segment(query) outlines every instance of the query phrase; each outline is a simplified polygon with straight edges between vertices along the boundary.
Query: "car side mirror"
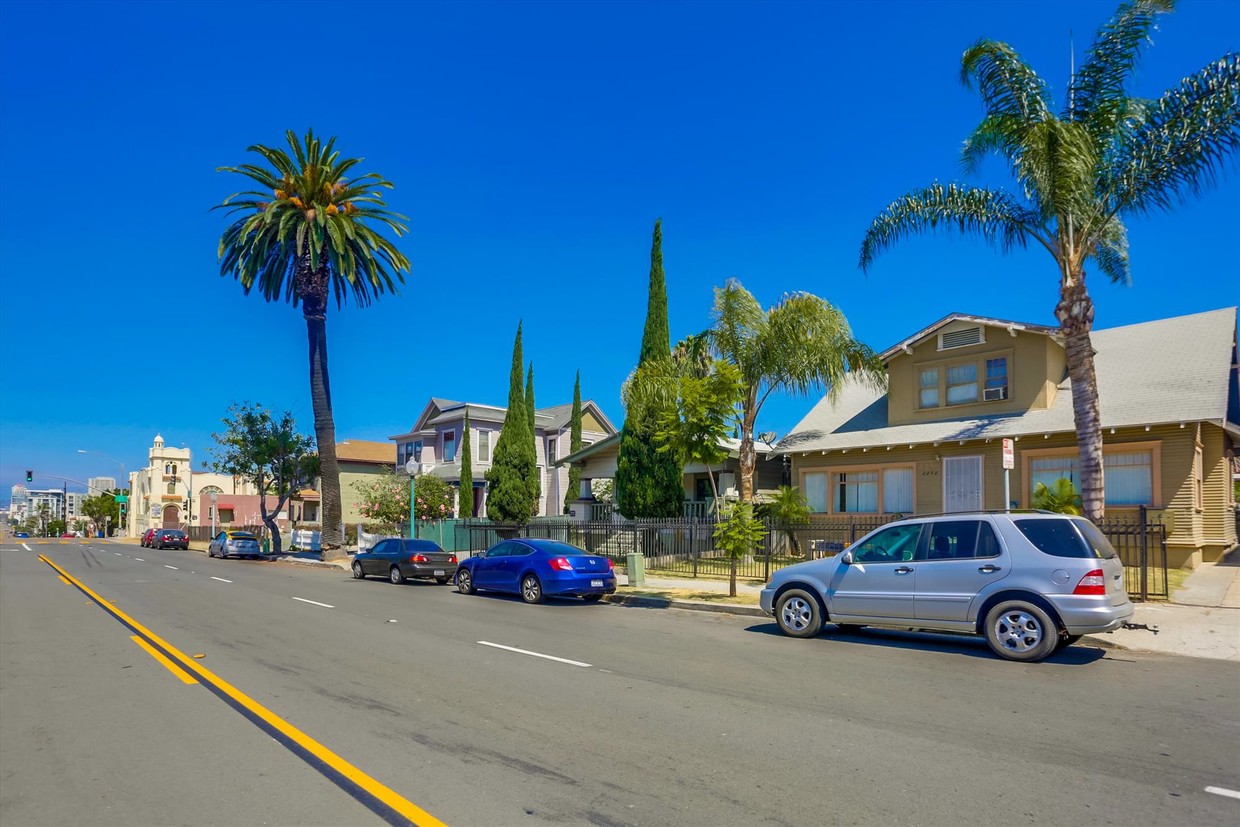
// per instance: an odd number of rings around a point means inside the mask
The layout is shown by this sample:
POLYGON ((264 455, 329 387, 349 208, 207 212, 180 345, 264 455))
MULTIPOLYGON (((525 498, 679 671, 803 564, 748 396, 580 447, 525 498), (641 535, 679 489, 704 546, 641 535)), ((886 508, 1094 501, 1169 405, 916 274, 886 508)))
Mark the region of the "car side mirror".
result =
POLYGON ((852 551, 844 551, 840 556, 840 560, 841 564, 846 565, 851 565, 854 561, 854 557, 852 551))

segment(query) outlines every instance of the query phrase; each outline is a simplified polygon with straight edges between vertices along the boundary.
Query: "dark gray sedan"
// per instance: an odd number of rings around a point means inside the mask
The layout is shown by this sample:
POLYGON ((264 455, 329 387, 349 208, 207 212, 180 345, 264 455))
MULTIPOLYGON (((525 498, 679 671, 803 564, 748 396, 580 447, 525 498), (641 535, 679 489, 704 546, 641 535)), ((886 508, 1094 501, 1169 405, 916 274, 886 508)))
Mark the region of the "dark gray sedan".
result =
POLYGON ((356 554, 351 567, 354 579, 362 579, 369 575, 387 576, 393 584, 403 583, 410 578, 433 579, 440 584, 447 584, 451 579, 458 563, 456 555, 445 551, 434 541, 418 539, 384 538, 368 551, 356 554))

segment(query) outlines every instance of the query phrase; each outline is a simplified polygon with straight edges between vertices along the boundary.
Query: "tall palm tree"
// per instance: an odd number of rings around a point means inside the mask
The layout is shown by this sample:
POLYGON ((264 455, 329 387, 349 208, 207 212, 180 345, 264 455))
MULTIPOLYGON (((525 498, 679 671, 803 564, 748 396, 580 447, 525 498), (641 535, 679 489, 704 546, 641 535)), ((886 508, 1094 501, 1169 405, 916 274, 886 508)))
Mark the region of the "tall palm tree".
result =
POLYGON ((741 477, 740 493, 742 502, 752 502, 756 452, 753 440, 756 419, 767 398, 777 390, 803 397, 824 391, 833 397, 849 373, 878 388, 886 384, 883 366, 871 349, 853 337, 844 314, 825 300, 808 293, 790 293, 768 311, 764 311, 753 296, 736 279, 729 279, 724 287, 715 289, 712 327, 706 332, 716 356, 739 369, 742 391, 739 414, 740 430, 739 462, 741 477))
POLYGON ((909 234, 945 227, 980 236, 1004 252, 1036 242, 1054 258, 1059 274, 1059 299, 1055 311, 1065 343, 1080 461, 1081 492, 1086 515, 1097 521, 1104 512, 1102 436, 1091 336, 1095 308, 1086 287, 1085 263, 1089 261, 1113 283, 1130 284, 1127 236, 1121 217, 1169 208, 1212 183, 1230 154, 1240 148, 1240 54, 1233 52, 1216 59, 1153 102, 1130 97, 1125 87, 1158 15, 1173 10, 1174 0, 1136 0, 1121 5, 1110 21, 1100 28, 1079 72, 1073 75, 1064 107, 1056 115, 1047 85, 1006 43, 983 39, 963 54, 961 78, 966 86, 976 84, 986 115, 962 148, 965 172, 972 172, 990 152, 1005 159, 1018 185, 1016 193, 991 188, 934 184, 899 197, 874 220, 861 245, 860 267, 868 271, 877 254, 909 234))
POLYGON ((269 166, 251 164, 217 169, 251 178, 261 189, 236 193, 215 208, 239 215, 222 234, 218 250, 221 276, 233 275, 247 294, 256 286, 267 301, 283 300, 300 307, 307 325, 310 387, 321 470, 323 506, 322 531, 323 549, 338 550, 344 539, 340 536, 341 500, 327 355, 326 320, 329 297, 334 297, 339 308, 349 296, 361 308, 386 292, 393 292, 410 264, 391 242, 371 228, 369 221, 389 227, 398 237, 406 232, 405 217, 389 211, 376 189, 394 187, 375 172, 348 177, 350 172, 362 159, 341 159, 333 137, 323 145, 310 129, 301 140, 290 130, 285 135, 291 152, 258 144, 247 149, 260 155, 269 166))

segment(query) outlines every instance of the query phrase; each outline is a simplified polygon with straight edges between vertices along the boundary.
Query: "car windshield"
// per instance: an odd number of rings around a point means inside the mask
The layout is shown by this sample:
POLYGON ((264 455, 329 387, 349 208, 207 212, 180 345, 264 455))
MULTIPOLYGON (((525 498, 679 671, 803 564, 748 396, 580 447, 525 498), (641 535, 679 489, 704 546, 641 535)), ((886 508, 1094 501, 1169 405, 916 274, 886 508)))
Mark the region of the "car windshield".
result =
POLYGON ((231 539, 249 539, 251 540, 256 539, 254 535, 250 533, 246 532, 233 532, 228 535, 231 539))
POLYGON ((1092 523, 1082 520, 1035 518, 1014 519, 1013 523, 1030 542, 1042 552, 1053 556, 1071 558, 1105 558, 1115 556, 1115 551, 1092 523), (1077 528, 1085 529, 1079 524, 1086 524, 1097 533, 1099 542, 1092 541, 1087 542, 1077 528))
POLYGON ((162 532, 162 535, 166 537, 175 537, 177 538, 185 536, 183 531, 176 530, 162 532))

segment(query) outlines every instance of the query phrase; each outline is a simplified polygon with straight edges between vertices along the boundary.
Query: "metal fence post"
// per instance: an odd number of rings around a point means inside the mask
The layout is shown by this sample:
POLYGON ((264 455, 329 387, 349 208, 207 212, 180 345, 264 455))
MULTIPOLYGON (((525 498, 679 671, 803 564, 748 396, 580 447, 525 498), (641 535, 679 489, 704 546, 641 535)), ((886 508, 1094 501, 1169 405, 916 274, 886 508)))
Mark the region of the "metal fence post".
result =
POLYGON ((1143 601, 1148 600, 1148 539, 1147 510, 1145 505, 1141 505, 1139 509, 1140 549, 1140 567, 1141 597, 1143 601))

